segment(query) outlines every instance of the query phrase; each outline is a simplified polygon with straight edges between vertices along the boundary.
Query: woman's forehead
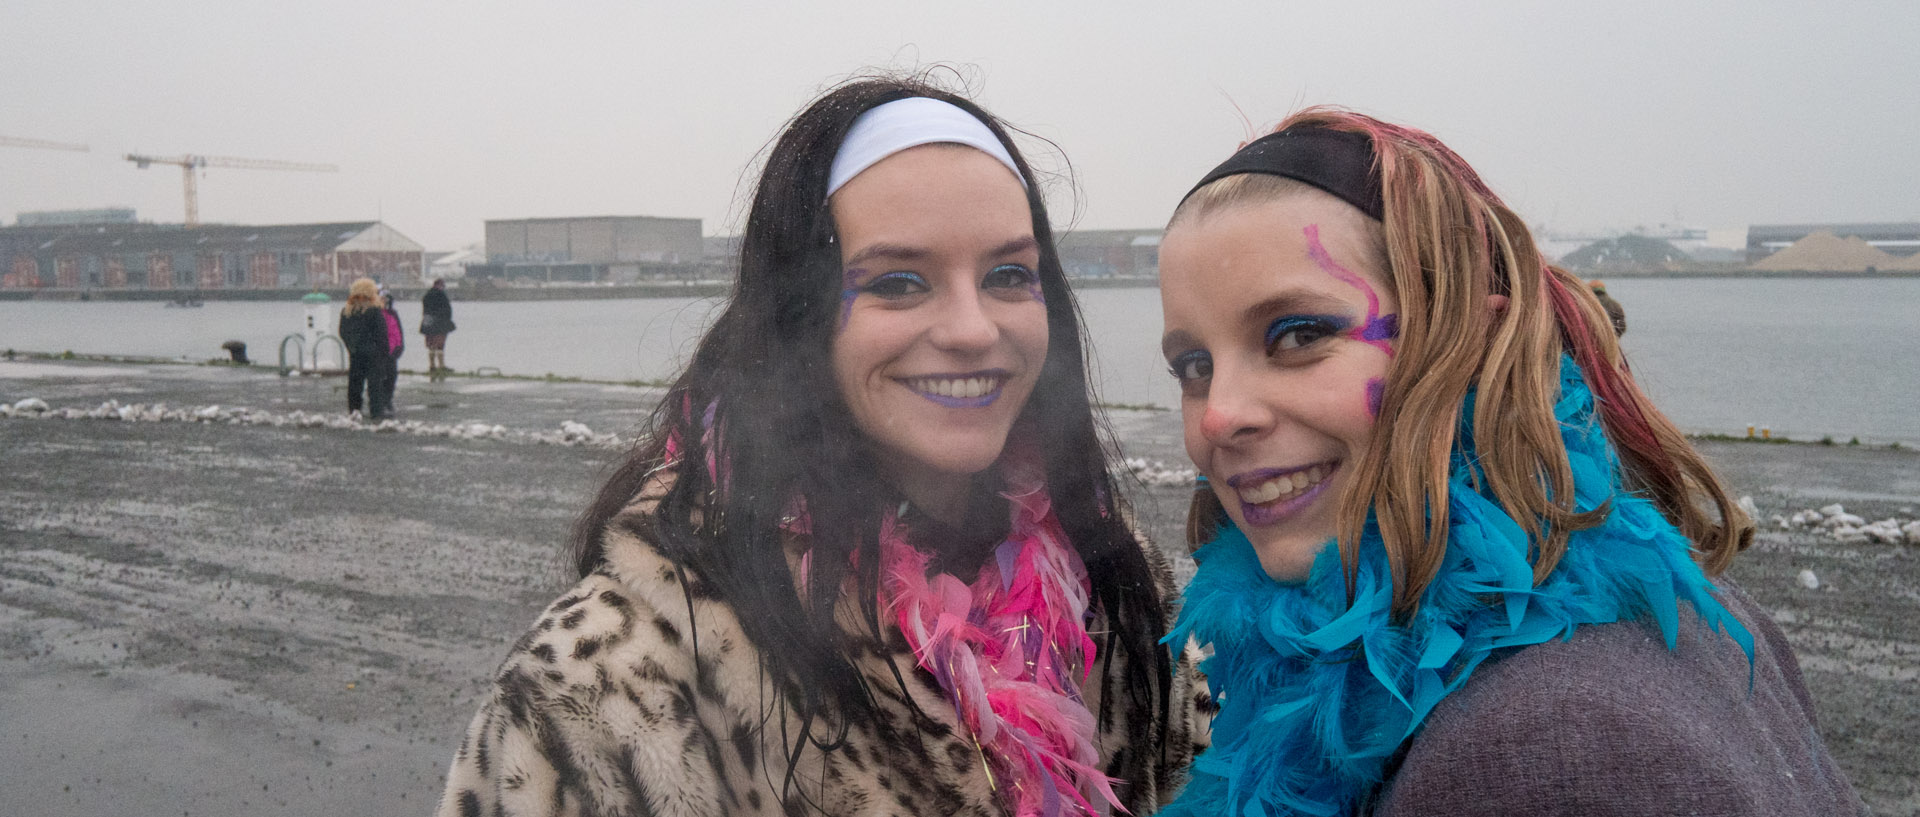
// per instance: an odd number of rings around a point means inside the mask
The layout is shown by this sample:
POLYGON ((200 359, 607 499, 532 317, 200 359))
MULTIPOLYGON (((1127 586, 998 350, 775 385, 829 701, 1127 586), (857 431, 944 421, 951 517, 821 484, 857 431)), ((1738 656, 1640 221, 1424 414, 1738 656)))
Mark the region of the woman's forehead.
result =
POLYGON ((1283 275, 1299 272, 1339 276, 1341 270, 1386 282, 1377 251, 1377 226, 1354 208, 1323 193, 1314 197, 1290 196, 1276 200, 1238 203, 1177 222, 1168 232, 1162 246, 1163 267, 1178 273, 1232 266, 1257 278, 1261 272, 1283 275))
POLYGON ((1033 240, 1032 212, 1023 186, 999 161, 970 147, 953 145, 927 145, 906 150, 880 161, 851 180, 830 199, 836 229, 849 259, 866 254, 873 245, 890 245, 906 251, 929 251, 944 246, 1002 245, 1019 240, 1033 240))

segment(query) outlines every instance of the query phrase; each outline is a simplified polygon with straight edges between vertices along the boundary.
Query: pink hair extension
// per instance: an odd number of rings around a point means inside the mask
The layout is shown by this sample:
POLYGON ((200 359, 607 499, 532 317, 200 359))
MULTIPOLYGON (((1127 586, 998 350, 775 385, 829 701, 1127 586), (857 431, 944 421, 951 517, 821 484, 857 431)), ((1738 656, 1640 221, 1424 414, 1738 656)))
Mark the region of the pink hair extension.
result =
MULTIPOLYGON (((701 438, 701 446, 705 451, 705 463, 709 474, 717 490, 724 494, 729 493, 731 482, 730 475, 719 460, 720 438, 716 427, 717 401, 709 402, 702 415, 703 432, 701 438)), ((677 432, 669 432, 663 448, 663 459, 666 464, 677 463, 682 455, 683 444, 677 432)), ((683 411, 691 413, 691 395, 683 395, 682 401, 683 411)))
POLYGON ((1573 294, 1566 289, 1563 281, 1543 265, 1542 273, 1556 318, 1589 385, 1596 397, 1601 418, 1615 444, 1632 452, 1641 463, 1656 470, 1669 481, 1678 482, 1678 469, 1662 447, 1634 398, 1637 388, 1602 353, 1573 294))

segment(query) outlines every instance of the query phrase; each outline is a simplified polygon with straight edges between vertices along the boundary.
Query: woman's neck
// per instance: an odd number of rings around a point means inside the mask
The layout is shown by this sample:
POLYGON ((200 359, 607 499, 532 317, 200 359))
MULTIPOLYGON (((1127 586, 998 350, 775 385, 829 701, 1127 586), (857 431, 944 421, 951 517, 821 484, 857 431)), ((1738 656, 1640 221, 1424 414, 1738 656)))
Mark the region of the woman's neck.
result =
POLYGON ((958 526, 965 520, 977 475, 959 475, 928 472, 892 475, 903 496, 919 511, 944 524, 958 526))

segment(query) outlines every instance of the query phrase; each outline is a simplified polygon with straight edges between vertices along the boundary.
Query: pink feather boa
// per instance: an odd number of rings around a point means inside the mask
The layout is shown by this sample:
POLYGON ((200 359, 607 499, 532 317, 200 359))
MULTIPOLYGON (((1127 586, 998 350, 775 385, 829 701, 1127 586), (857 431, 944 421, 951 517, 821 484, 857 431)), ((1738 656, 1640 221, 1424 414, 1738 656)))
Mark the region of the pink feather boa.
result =
POLYGON ((1051 509, 1051 500, 1037 474, 1008 474, 1011 534, 994 552, 971 587, 947 573, 927 577, 930 556, 909 544, 895 514, 886 516, 881 535, 881 595, 921 666, 933 674, 950 696, 960 720, 970 729, 1007 804, 1017 817, 1106 813, 1105 804, 1124 812, 1109 778, 1098 768, 1097 723, 1080 695, 1080 685, 1090 677, 1096 647, 1085 630, 1091 586, 1084 566, 1051 509), (1105 801, 1097 811, 1092 799, 1096 792, 1105 801))
MULTIPOLYGON (((959 719, 974 736, 990 775, 1015 817, 1060 817, 1064 815, 1126 812, 1112 786, 1115 781, 1099 769, 1096 719, 1083 701, 1079 686, 1089 680, 1097 649, 1087 632, 1091 587, 1087 571, 1054 513, 1039 468, 1017 462, 1005 463, 1011 529, 971 586, 948 574, 926 575, 931 556, 908 544, 896 511, 885 515, 881 535, 881 594, 921 666, 934 675, 951 699, 959 719), (1092 798, 1096 792, 1103 801, 1097 808, 1092 798)), ((714 403, 703 416, 707 468, 725 493, 728 481, 715 461, 714 403)), ((810 530, 804 500, 797 499, 782 528, 803 535, 810 530)), ((799 559, 800 587, 809 584, 812 552, 799 559)), ((678 461, 681 447, 670 436, 664 455, 668 462, 678 461)))

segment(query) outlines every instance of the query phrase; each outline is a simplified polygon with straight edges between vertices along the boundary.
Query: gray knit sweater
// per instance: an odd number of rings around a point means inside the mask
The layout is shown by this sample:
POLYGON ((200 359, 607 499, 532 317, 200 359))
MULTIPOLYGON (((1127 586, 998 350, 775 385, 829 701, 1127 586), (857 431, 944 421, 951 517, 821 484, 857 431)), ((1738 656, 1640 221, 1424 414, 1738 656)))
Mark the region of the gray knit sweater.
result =
POLYGON ((1865 813, 1862 803, 1829 755, 1816 729, 1813 706, 1790 647, 1764 610, 1723 577, 1720 598, 1756 637, 1750 684, 1748 659, 1734 642, 1683 613, 1678 649, 1670 652, 1651 624, 1623 623, 1583 628, 1571 640, 1531 646, 1479 668, 1468 684, 1436 707, 1377 801, 1377 816, 1421 815, 1844 815, 1865 813))

